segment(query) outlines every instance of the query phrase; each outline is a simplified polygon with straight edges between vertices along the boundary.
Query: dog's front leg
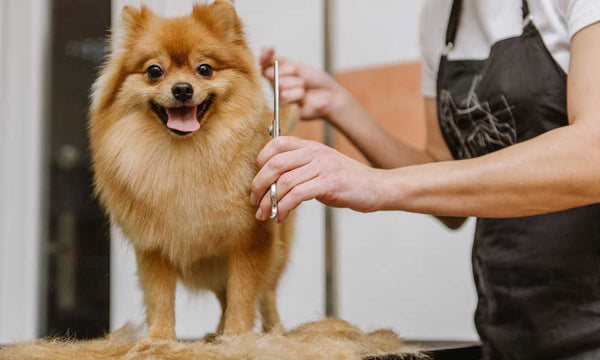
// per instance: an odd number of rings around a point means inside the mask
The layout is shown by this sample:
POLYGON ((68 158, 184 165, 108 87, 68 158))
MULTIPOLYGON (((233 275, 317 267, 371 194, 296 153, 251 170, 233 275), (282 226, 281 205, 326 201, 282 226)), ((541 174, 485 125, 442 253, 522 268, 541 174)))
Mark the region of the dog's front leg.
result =
POLYGON ((143 290, 145 303, 146 307, 148 331, 147 337, 152 339, 175 340, 175 303, 176 275, 173 267, 156 252, 144 252, 136 250, 136 255, 139 279, 143 290))
POLYGON ((252 331, 254 324, 260 288, 263 282, 264 276, 264 271, 267 260, 265 254, 257 250, 252 250, 233 254, 230 258, 228 264, 229 276, 227 284, 227 305, 225 314, 224 335, 234 335, 241 334, 252 331))

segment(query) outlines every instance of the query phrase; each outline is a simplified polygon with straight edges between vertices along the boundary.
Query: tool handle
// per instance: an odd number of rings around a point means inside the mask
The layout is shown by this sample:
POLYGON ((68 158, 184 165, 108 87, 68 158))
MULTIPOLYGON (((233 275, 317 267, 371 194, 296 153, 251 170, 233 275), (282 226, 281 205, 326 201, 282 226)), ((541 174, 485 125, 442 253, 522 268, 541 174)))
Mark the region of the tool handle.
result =
MULTIPOLYGON (((274 120, 271 126, 270 132, 273 139, 278 138, 280 131, 279 112, 279 75, 278 62, 279 61, 275 60, 274 65, 274 120)), ((270 188, 271 212, 270 219, 276 219, 278 210, 277 205, 277 188, 276 183, 272 183, 270 188)))

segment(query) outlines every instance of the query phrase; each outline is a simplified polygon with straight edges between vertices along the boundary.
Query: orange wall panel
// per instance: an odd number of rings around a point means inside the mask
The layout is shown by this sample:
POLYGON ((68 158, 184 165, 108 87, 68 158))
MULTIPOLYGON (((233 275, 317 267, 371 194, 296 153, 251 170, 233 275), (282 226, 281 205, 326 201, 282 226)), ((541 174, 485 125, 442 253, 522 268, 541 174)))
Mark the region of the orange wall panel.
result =
MULTIPOLYGON (((418 148, 424 148, 426 134, 424 108, 424 101, 420 92, 421 84, 421 69, 419 63, 409 63, 342 72, 336 76, 339 82, 350 91, 363 106, 368 109, 373 118, 395 137, 402 141, 418 148)), ((362 161, 366 161, 354 146, 340 133, 336 131, 334 141, 335 147, 344 153, 362 161)))
MULTIPOLYGON (((424 101, 420 92, 421 82, 421 69, 419 63, 408 63, 341 72, 336 75, 337 80, 352 93, 359 102, 369 111, 373 118, 395 137, 417 148, 424 148, 426 132, 424 113, 424 101)), ((296 128, 293 135, 318 141, 323 141, 323 122, 319 120, 301 122, 296 128)), ((358 151, 337 129, 334 136, 334 144, 337 149, 350 156, 366 163, 366 159, 358 151)))

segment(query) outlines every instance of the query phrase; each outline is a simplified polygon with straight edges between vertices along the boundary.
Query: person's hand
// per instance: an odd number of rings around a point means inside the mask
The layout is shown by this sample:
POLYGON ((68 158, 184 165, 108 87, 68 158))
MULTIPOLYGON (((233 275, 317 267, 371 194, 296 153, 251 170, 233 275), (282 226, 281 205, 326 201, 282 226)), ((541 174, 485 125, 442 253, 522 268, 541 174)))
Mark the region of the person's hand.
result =
POLYGON ((293 103, 297 103, 301 109, 301 117, 304 119, 312 119, 323 118, 329 121, 333 120, 333 114, 337 108, 341 107, 348 96, 347 91, 332 77, 324 71, 312 67, 304 63, 290 60, 276 56, 273 48, 261 49, 260 63, 263 74, 272 84, 274 80, 274 69, 273 65, 276 58, 279 62, 279 73, 280 95, 281 106, 293 103))
POLYGON ((257 160, 259 171, 252 183, 251 203, 259 207, 255 216, 260 220, 267 220, 271 214, 270 185, 277 182, 278 215, 276 220, 281 223, 287 218, 290 212, 298 206, 301 202, 312 199, 316 199, 329 206, 350 208, 362 212, 369 212, 377 210, 381 199, 381 182, 384 171, 371 168, 348 157, 329 147, 317 142, 290 137, 278 137, 268 143, 258 155, 257 160))

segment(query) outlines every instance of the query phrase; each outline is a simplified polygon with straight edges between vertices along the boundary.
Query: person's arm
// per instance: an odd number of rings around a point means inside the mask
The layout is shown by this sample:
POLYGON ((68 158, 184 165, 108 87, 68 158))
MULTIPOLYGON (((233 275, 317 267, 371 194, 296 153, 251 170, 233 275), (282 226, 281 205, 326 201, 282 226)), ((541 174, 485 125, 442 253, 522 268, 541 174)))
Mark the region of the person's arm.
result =
MULTIPOLYGON (((325 72, 302 63, 279 57, 280 67, 280 94, 282 104, 296 103, 300 105, 302 118, 306 119, 323 118, 343 133, 361 152, 374 167, 385 169, 392 169, 412 165, 453 159, 444 141, 438 124, 436 103, 436 99, 425 99, 425 113, 427 128, 427 138, 425 151, 420 150, 399 141, 384 130, 358 102, 350 93, 325 72)), ((272 65, 275 59, 274 49, 267 49, 262 51, 260 61, 264 76, 272 82, 274 72, 272 65)), ((448 228, 457 229, 465 222, 466 218, 438 217, 448 228)))
MULTIPOLYGON (((280 96, 282 104, 296 103, 300 105, 302 119, 310 119, 321 118, 337 128, 354 144, 374 167, 389 169, 411 165, 437 161, 427 150, 419 150, 399 141, 384 130, 358 102, 355 98, 332 77, 325 72, 303 63, 294 61, 281 57, 276 57, 279 61, 280 87, 280 96)), ((263 49, 260 60, 264 76, 272 82, 274 71, 272 65, 275 59, 274 49, 263 49)), ((426 111, 427 115, 436 117, 427 120, 432 123, 438 121, 436 112, 426 111)), ((435 100, 433 104, 435 110, 435 100)))
POLYGON ((347 91, 343 89, 339 95, 343 100, 339 101, 340 105, 332 109, 328 117, 328 122, 342 132, 360 151, 367 159, 372 166, 383 169, 392 169, 401 167, 438 161, 430 152, 428 148, 421 150, 400 141, 392 136, 375 121, 364 107, 347 91))
POLYGON ((450 215, 472 215, 484 217, 511 217, 541 214, 600 202, 600 68, 598 64, 600 57, 600 22, 584 29, 574 36, 571 45, 571 62, 567 85, 569 125, 546 133, 533 139, 479 158, 457 162, 406 168, 393 171, 386 178, 386 187, 393 192, 383 204, 382 208, 401 208, 411 211, 450 215))
POLYGON ((260 170, 253 182, 252 194, 255 205, 260 203, 259 219, 267 219, 269 206, 268 197, 263 197, 270 183, 278 180, 278 190, 282 191, 279 203, 280 221, 284 220, 292 209, 302 201, 315 198, 329 205, 352 208, 359 211, 400 210, 446 216, 511 217, 541 214, 600 202, 600 66, 600 23, 584 29, 574 36, 571 46, 571 66, 568 81, 568 104, 570 125, 550 131, 533 139, 475 159, 440 162, 406 167, 394 170, 378 170, 363 165, 321 144, 292 138, 280 138, 270 142, 258 156, 260 170))
MULTIPOLYGON (((332 112, 330 122, 343 132, 348 139, 357 147, 373 166, 383 169, 393 169, 428 163, 454 160, 443 138, 438 122, 436 98, 425 98, 425 114, 427 131, 426 138, 426 146, 424 151, 416 149, 394 138, 375 122, 364 108, 348 94, 348 99, 345 105, 337 111, 332 112)), ((450 229, 458 229, 464 224, 467 218, 463 216, 458 217, 448 216, 435 216, 450 229)))

